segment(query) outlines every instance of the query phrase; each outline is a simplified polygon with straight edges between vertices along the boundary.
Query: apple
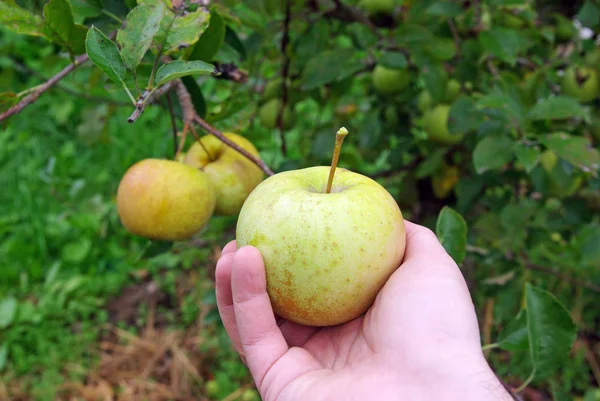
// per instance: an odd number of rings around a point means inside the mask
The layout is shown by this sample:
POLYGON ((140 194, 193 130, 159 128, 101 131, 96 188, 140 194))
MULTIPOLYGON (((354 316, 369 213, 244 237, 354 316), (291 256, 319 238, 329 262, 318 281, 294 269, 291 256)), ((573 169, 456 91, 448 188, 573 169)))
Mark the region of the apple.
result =
MULTIPOLYGON (((274 97, 262 105, 259 109, 258 113, 259 119, 262 125, 269 129, 273 129, 277 127, 277 119, 281 108, 282 100, 274 97)), ((284 129, 289 129, 294 123, 294 117, 292 111, 287 104, 282 115, 283 121, 284 129)))
POLYGON ((359 7, 365 10, 369 15, 384 14, 391 14, 394 9, 396 4, 396 0, 360 0, 359 7))
MULTIPOLYGON (((188 151, 184 162, 189 165, 200 169, 209 177, 216 192, 216 203, 215 214, 230 216, 238 214, 249 193, 263 180, 264 175, 261 169, 248 159, 212 135, 206 135, 192 145, 188 151)), ((255 157, 260 158, 260 154, 251 142, 244 137, 234 133, 225 132, 225 136, 255 157)))
POLYGON ((411 81, 411 75, 409 71, 405 69, 390 69, 378 64, 374 69, 372 75, 372 83, 376 92, 382 95, 389 95, 398 93, 407 88, 411 81))
POLYGON ((433 104, 433 101, 431 95, 428 90, 424 90, 419 93, 419 94, 417 98, 417 108, 423 113, 430 109, 433 104))
POLYGON ((576 98, 583 103, 587 103, 593 101, 598 96, 600 88, 597 72, 592 68, 581 66, 583 67, 570 66, 565 71, 561 85, 563 93, 576 98))
POLYGON ((448 145, 456 144, 462 140, 463 135, 450 134, 448 126, 448 120, 451 106, 446 104, 441 104, 424 113, 423 122, 423 128, 428 134, 432 141, 448 145))
POLYGON ((371 305, 377 294, 390 276, 399 267, 405 251, 406 237, 403 216, 395 200, 385 188, 371 178, 336 166, 343 138, 348 132, 343 128, 338 131, 332 167, 318 166, 282 172, 267 178, 249 195, 240 212, 236 228, 236 238, 239 247, 250 245, 256 247, 262 255, 265 265, 268 293, 276 314, 293 322, 311 326, 330 326, 347 322, 363 314, 371 305))
POLYGON ((201 171, 185 164, 175 161, 150 158, 137 162, 126 171, 119 184, 117 194, 117 207, 119 216, 126 229, 133 234, 152 239, 171 241, 177 241, 187 239, 202 229, 207 223, 213 214, 216 203, 215 191, 209 177, 201 171))
POLYGON ((450 103, 454 101, 460 95, 461 87, 461 86, 460 82, 455 79, 452 79, 448 81, 445 94, 444 99, 445 102, 450 103))
POLYGON ((540 156, 540 162, 549 179, 549 190, 551 195, 561 198, 570 196, 578 190, 583 185, 583 179, 581 175, 575 175, 570 183, 568 182, 561 182, 555 178, 554 171, 560 159, 556 153, 550 149, 546 149, 540 156))

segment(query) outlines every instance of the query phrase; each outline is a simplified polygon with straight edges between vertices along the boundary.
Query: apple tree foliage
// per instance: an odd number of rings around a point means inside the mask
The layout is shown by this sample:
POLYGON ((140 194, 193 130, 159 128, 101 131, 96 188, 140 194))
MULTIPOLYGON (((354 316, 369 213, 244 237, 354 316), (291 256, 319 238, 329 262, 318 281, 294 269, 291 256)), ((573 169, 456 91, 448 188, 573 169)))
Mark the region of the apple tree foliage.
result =
MULTIPOLYGON (((79 68, 87 78, 87 93, 139 107, 159 107, 149 101, 162 86, 180 78, 191 95, 196 113, 218 129, 241 132, 259 148, 263 159, 275 172, 329 163, 335 131, 343 125, 350 130, 339 165, 378 179, 395 196, 406 218, 431 227, 464 273, 481 317, 484 348, 496 371, 516 388, 534 384, 562 400, 565 394, 583 394, 593 380, 591 370, 578 380, 562 375, 567 359, 576 357, 576 337, 600 331, 596 307, 600 304, 600 153, 600 115, 596 110, 600 93, 600 52, 595 31, 600 28, 600 5, 595 1, 461 0, 360 0, 251 0, 245 1, 137 0, 0 0, 0 22, 7 31, 54 44, 52 51, 70 63, 85 54, 91 61, 79 68)), ((0 112, 4 112, 31 93, 0 92, 0 112)), ((14 301, 0 301, 0 329, 9 325, 14 314, 14 301)), ((87 130, 102 132, 110 116, 91 113, 82 118, 95 121, 87 130)), ((29 66, 43 74, 44 64, 29 66)), ((182 113, 174 95, 175 114, 182 113)))

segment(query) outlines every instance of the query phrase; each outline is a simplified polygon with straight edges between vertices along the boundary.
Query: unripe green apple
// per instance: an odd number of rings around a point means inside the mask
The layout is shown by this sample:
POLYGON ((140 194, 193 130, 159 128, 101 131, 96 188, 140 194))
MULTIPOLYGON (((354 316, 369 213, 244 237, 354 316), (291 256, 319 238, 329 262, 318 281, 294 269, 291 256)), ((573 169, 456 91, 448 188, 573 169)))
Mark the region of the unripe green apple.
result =
POLYGON ((444 102, 448 103, 452 103, 460 94, 461 89, 461 85, 460 82, 455 79, 452 79, 448 81, 444 98, 444 102))
MULTIPOLYGON (((192 145, 188 151, 185 160, 185 164, 201 169, 210 179, 216 192, 216 214, 230 216, 238 214, 246 198, 252 191, 264 178, 263 171, 251 161, 212 135, 206 135, 192 145)), ((233 133, 223 133, 226 137, 260 160, 260 154, 250 141, 244 137, 233 133)))
POLYGON ((360 0, 359 7, 365 10, 369 15, 382 14, 389 14, 393 11, 396 4, 396 0, 360 0))
POLYGON ((254 389, 248 389, 243 392, 241 397, 241 401, 259 401, 261 400, 260 396, 256 390, 254 389))
POLYGON ((411 80, 411 75, 409 71, 405 69, 390 69, 378 64, 374 69, 372 75, 372 80, 373 86, 376 92, 382 95, 389 95, 398 93, 407 88, 411 80))
POLYGON ((216 201, 214 188, 208 176, 199 170, 179 162, 160 159, 145 159, 131 166, 124 175, 119 185, 117 195, 117 209, 122 223, 128 231, 136 235, 158 240, 175 241, 187 239, 202 229, 207 223, 214 212, 216 201))
MULTIPOLYGON (((258 115, 262 125, 267 128, 272 129, 277 128, 277 119, 280 112, 282 103, 281 99, 273 98, 262 105, 259 110, 258 115)), ((284 129, 289 129, 294 123, 294 118, 293 114, 288 105, 285 106, 282 118, 283 120, 284 129)))
POLYGON ((344 169, 336 168, 330 194, 326 192, 330 167, 319 166, 279 173, 264 180, 250 195, 242 207, 236 229, 238 247, 252 245, 260 251, 264 261, 267 280, 267 291, 276 314, 293 322, 311 326, 329 326, 344 323, 360 316, 371 306, 377 294, 394 271, 399 267, 405 251, 406 237, 403 215, 393 197, 377 182, 363 175, 344 169))
POLYGON ((565 71, 561 85, 563 93, 576 98, 583 103, 587 103, 593 101, 598 96, 600 87, 597 73, 594 69, 587 67, 580 67, 570 66, 565 71))
POLYGON ((433 100, 429 92, 430 91, 424 90, 419 93, 419 94, 417 98, 417 108, 423 113, 430 109, 433 104, 433 100))
POLYGON ((455 144, 461 141, 464 135, 454 135, 449 132, 448 123, 449 114, 452 106, 445 104, 441 104, 426 112, 423 118, 423 128, 428 134, 432 141, 448 145, 455 144))

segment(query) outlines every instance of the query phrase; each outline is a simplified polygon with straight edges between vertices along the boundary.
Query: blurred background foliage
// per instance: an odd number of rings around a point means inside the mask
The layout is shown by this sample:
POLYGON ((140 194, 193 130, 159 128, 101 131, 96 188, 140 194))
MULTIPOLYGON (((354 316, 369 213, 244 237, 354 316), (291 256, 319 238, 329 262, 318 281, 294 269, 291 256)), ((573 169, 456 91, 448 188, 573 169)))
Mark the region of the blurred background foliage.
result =
MULTIPOLYGON (((184 78, 198 113, 219 130, 238 132, 254 142, 266 164, 276 172, 329 163, 336 129, 343 125, 349 129, 339 165, 375 178, 395 196, 406 218, 458 238, 459 260, 477 308, 486 355, 500 378, 529 400, 600 400, 600 186, 599 171, 600 117, 598 113, 600 51, 596 33, 600 25, 600 4, 596 0, 574 1, 481 0, 477 1, 425 0, 325 0, 289 1, 266 0, 197 2, 172 0, 164 3, 172 9, 211 12, 208 29, 185 48, 175 50, 170 57, 211 62, 227 74, 219 79, 208 75, 184 78), (459 237, 464 219, 469 231, 463 244, 459 237), (440 212, 447 206, 455 213, 443 220, 440 212), (538 338, 527 337, 536 327, 544 333, 538 338)), ((208 227, 189 241, 173 244, 151 242, 128 234, 119 222, 115 205, 116 188, 123 173, 136 161, 149 157, 174 157, 171 112, 165 95, 156 100, 133 125, 126 120, 134 109, 126 93, 90 61, 80 66, 19 113, 3 121, 0 136, 0 392, 0 399, 21 400, 83 399, 216 400, 259 400, 246 370, 230 347, 215 308, 213 272, 222 245, 233 239, 236 217, 213 217, 208 227)), ((137 3, 133 0, 0 0, 0 112, 4 112, 83 53, 87 29, 93 25, 107 35, 117 30, 137 3), (70 35, 63 35, 66 22, 45 10, 66 5, 72 14, 70 35)), ((137 78, 149 76, 153 58, 150 51, 138 68, 137 78)), ((179 131, 182 127, 180 105, 172 95, 179 131)), ((126 84, 132 90, 136 86, 129 75, 126 84)))

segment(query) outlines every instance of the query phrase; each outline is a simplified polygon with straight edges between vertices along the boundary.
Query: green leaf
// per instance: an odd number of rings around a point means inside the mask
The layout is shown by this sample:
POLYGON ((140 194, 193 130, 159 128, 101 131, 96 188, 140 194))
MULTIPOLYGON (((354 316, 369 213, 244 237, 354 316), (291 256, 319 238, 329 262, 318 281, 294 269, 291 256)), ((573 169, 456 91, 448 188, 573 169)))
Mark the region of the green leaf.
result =
POLYGON ((514 150, 516 157, 517 161, 522 164, 526 172, 530 173, 539 161, 539 159, 541 152, 539 148, 535 146, 528 145, 521 142, 517 142, 514 146, 514 150))
POLYGON ((452 104, 449 115, 448 127, 451 134, 458 135, 463 135, 478 128, 481 124, 483 122, 484 116, 475 109, 476 100, 465 95, 460 95, 458 99, 452 104))
POLYGON ((527 283, 525 291, 528 336, 530 347, 530 355, 538 378, 554 373, 567 359, 576 336, 576 327, 568 311, 551 293, 527 283))
POLYGON ((72 29, 72 33, 67 44, 67 46, 73 53, 78 55, 86 52, 86 47, 85 43, 88 30, 87 26, 79 24, 75 24, 72 29))
POLYGON ((408 64, 406 57, 403 53, 399 52, 385 52, 378 61, 378 65, 379 64, 387 68, 394 69, 401 69, 405 68, 408 64))
POLYGON ((596 223, 592 223, 587 225, 579 231, 573 241, 577 251, 581 256, 581 265, 592 268, 592 269, 600 265, 600 226, 596 223))
POLYGON ((430 15, 450 18, 455 17, 463 13, 463 9, 459 4, 447 1, 441 1, 433 4, 427 8, 426 13, 430 15))
POLYGON ((83 21, 86 18, 92 17, 96 17, 102 14, 103 5, 101 0, 70 0, 75 20, 83 21))
POLYGON ((448 206, 444 206, 440 212, 437 220, 436 229, 436 233, 441 243, 457 264, 461 264, 464 259, 466 254, 467 236, 467 224, 463 217, 457 212, 448 206))
POLYGON ((585 171, 600 169, 600 153, 590 143, 585 137, 577 137, 571 136, 565 133, 555 133, 540 139, 547 147, 551 149, 561 158, 585 171))
POLYGON ((581 118, 585 118, 588 113, 576 99, 568 96, 554 96, 549 98, 542 100, 531 109, 529 113, 529 118, 532 120, 559 120, 578 117, 581 118))
POLYGON ((64 44, 68 43, 74 27, 74 21, 71 6, 68 0, 51 0, 44 6, 43 13, 46 25, 64 44))
POLYGON ((78 264, 83 262, 90 252, 92 247, 92 242, 89 238, 85 237, 78 240, 68 243, 62 248, 61 253, 61 257, 63 261, 74 264, 78 264))
POLYGON ((438 63, 428 63, 430 64, 423 65, 420 72, 428 91, 431 95, 434 102, 441 102, 445 96, 447 85, 447 74, 443 66, 438 63))
POLYGON ((38 36, 44 36, 43 29, 43 20, 38 16, 29 12, 29 11, 18 6, 14 0, 4 0, 0 2, 0 25, 1 25, 19 34, 38 36))
POLYGON ((577 20, 579 20, 583 26, 587 27, 592 28, 596 27, 600 21, 600 7, 595 1, 591 0, 586 0, 576 16, 577 20))
POLYGON ((126 67, 120 55, 117 45, 107 37, 99 30, 93 26, 88 32, 86 39, 86 51, 91 61, 98 67, 105 72, 110 79, 116 83, 124 85, 124 79, 126 75, 126 67))
POLYGON ((207 28, 209 24, 210 15, 204 8, 199 8, 194 11, 183 15, 176 15, 171 11, 165 12, 159 28, 155 36, 154 45, 155 50, 161 49, 161 54, 167 55, 189 47, 196 43, 201 35, 207 28))
POLYGON ((193 51, 188 60, 199 60, 208 62, 217 54, 223 43, 225 38, 226 26, 224 21, 216 9, 212 8, 210 16, 210 22, 208 27, 195 45, 193 51))
POLYGON ((6 365, 8 358, 8 343, 4 342, 0 347, 0 372, 2 372, 6 366, 6 365))
POLYGON ((345 48, 343 49, 335 49, 326 51, 319 54, 312 58, 307 64, 304 70, 301 78, 303 90, 310 90, 334 82, 338 82, 350 76, 363 67, 362 62, 355 57, 356 50, 345 48))
POLYGON ((513 155, 513 142, 507 137, 502 136, 502 137, 489 136, 478 142, 473 153, 473 164, 478 174, 482 174, 486 171, 498 169, 502 167, 512 159, 513 155))
POLYGON ((206 118, 207 108, 206 101, 200 88, 196 81, 190 76, 186 76, 182 77, 182 81, 185 86, 190 94, 195 111, 196 111, 201 118, 206 118))
POLYGON ((13 92, 0 92, 0 112, 3 112, 7 110, 11 107, 18 103, 18 99, 17 95, 13 92))
POLYGON ((422 162, 418 166, 415 173, 415 177, 419 179, 432 175, 443 164, 444 158, 448 150, 445 148, 439 148, 430 155, 422 162))
POLYGON ((16 313, 18 305, 16 299, 12 297, 8 297, 0 300, 0 329, 4 329, 8 327, 13 323, 16 313))
POLYGON ((167 82, 184 76, 201 74, 204 75, 212 74, 216 73, 215 67, 212 65, 199 60, 193 61, 176 60, 167 64, 162 65, 157 71, 156 75, 157 87, 167 82))
POLYGON ((502 349, 509 351, 524 351, 529 349, 529 345, 527 323, 527 310, 521 310, 515 319, 510 322, 502 332, 497 345, 502 349))
POLYGON ((484 31, 479 34, 479 40, 482 47, 499 59, 512 65, 516 64, 516 59, 521 47, 521 40, 517 31, 510 29, 498 27, 495 27, 487 31, 484 31))
POLYGON ((121 46, 120 53, 123 61, 128 69, 133 71, 138 66, 151 44, 159 28, 165 12, 163 3, 157 1, 156 5, 141 5, 134 8, 127 16, 125 27, 119 30, 117 34, 117 41, 121 46))
POLYGON ((243 43, 240 39, 235 31, 227 24, 224 41, 239 53, 242 59, 247 59, 247 52, 245 47, 243 43))

